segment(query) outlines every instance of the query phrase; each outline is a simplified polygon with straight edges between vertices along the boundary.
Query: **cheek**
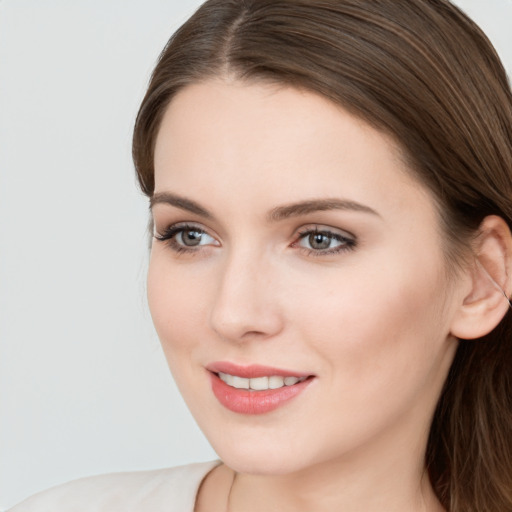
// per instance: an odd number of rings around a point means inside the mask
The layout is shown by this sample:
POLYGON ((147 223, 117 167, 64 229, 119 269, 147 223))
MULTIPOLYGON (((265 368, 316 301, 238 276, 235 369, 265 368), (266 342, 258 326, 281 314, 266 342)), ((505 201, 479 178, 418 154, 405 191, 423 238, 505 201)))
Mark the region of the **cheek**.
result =
POLYGON ((369 266, 354 267, 315 286, 302 286, 300 294, 295 294, 289 312, 296 320, 294 327, 297 339, 302 339, 309 350, 317 354, 317 360, 324 362, 323 370, 328 377, 331 387, 348 401, 354 399, 369 404, 381 400, 386 389, 398 396, 403 392, 414 394, 434 376, 443 354, 444 343, 449 333, 449 316, 444 299, 438 292, 443 289, 442 268, 431 263, 418 268, 416 260, 402 261, 395 257, 395 266, 385 266, 386 270, 368 271, 369 266))
MULTIPOLYGON (((165 255, 165 249, 159 248, 153 248, 150 260, 147 282, 148 301, 154 325, 163 347, 166 356, 170 364, 177 355, 189 353, 192 349, 191 339, 198 330, 198 325, 204 325, 204 314, 202 310, 201 297, 204 296, 198 288, 202 280, 192 279, 187 273, 180 270, 180 266, 169 262, 165 255)), ((195 338, 200 339, 199 333, 195 338)))
POLYGON ((417 431, 428 424, 454 353, 445 341, 449 332, 446 316, 441 314, 444 302, 438 294, 440 274, 434 267, 419 275, 402 266, 395 271, 388 269, 386 275, 381 272, 359 274, 355 268, 338 280, 330 280, 331 284, 323 287, 323 293, 318 293, 318 287, 303 287, 300 296, 295 295, 293 306, 294 327, 299 350, 305 350, 310 360, 316 362, 321 376, 322 399, 315 402, 315 418, 322 417, 322 424, 317 433, 319 437, 339 441, 322 444, 320 456, 327 456, 337 450, 341 453, 353 446, 360 446, 379 433, 398 424, 413 422, 417 431))

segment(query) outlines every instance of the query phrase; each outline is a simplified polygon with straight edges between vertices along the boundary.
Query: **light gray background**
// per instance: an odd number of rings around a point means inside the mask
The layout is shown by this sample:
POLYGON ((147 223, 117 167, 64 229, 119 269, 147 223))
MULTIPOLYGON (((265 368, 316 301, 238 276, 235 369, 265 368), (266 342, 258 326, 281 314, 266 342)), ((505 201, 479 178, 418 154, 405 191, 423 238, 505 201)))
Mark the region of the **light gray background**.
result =
MULTIPOLYGON (((171 33, 190 15, 200 2, 192 0, 1 0, 0 5, 0 511, 29 495, 60 482, 87 475, 113 471, 153 468, 216 458, 213 452, 188 413, 170 377, 149 316, 145 298, 147 204, 136 188, 130 153, 131 128, 153 64, 171 33)), ((461 0, 457 2, 487 31, 511 71, 512 67, 512 0, 461 0)))

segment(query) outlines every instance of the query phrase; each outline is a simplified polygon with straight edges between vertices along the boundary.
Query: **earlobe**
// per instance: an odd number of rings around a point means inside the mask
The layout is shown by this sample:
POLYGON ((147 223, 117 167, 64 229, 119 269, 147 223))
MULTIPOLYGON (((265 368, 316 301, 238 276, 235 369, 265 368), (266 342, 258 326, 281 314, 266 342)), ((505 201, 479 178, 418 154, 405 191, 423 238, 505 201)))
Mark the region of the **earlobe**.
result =
POLYGON ((453 320, 451 331, 452 335, 460 339, 474 339, 482 337, 492 331, 501 321, 511 306, 509 299, 512 292, 512 281, 511 277, 512 263, 512 238, 510 230, 506 222, 500 217, 492 215, 485 218, 480 226, 474 249, 474 260, 467 270, 471 284, 471 289, 466 295, 453 320))

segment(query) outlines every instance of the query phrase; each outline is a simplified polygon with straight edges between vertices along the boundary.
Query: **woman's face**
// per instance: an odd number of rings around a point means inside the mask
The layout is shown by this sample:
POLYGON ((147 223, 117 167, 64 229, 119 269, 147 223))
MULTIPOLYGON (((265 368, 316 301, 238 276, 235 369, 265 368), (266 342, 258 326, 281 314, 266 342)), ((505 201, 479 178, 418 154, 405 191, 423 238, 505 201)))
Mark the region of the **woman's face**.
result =
POLYGON ((442 238, 434 204, 428 192, 411 177, 397 150, 387 137, 320 96, 290 88, 218 80, 188 86, 174 98, 164 116, 155 149, 155 194, 152 208, 157 239, 153 241, 148 280, 148 295, 152 316, 172 373, 196 420, 222 459, 236 470, 257 473, 286 473, 324 462, 343 461, 373 455, 413 453, 422 455, 433 411, 457 345, 450 335, 450 324, 464 296, 456 280, 447 278, 442 238))

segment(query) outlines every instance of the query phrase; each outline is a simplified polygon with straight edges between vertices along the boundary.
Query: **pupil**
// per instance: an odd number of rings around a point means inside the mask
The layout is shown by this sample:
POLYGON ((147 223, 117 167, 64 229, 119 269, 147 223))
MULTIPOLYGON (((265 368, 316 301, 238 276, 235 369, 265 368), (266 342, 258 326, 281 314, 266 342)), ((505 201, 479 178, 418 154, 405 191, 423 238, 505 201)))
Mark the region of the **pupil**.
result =
POLYGON ((192 230, 193 231, 187 231, 183 233, 182 238, 185 245, 190 246, 196 246, 200 244, 202 234, 201 232, 192 230))
POLYGON ((310 246, 314 249, 320 249, 318 250, 330 248, 329 247, 331 242, 330 237, 327 236, 321 233, 314 233, 309 236, 309 240, 310 246))

